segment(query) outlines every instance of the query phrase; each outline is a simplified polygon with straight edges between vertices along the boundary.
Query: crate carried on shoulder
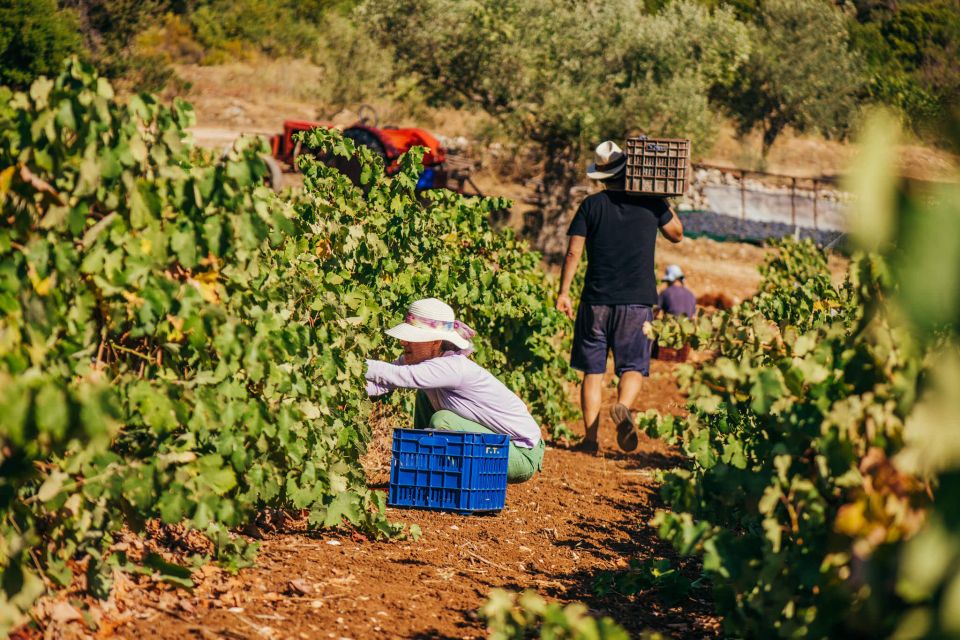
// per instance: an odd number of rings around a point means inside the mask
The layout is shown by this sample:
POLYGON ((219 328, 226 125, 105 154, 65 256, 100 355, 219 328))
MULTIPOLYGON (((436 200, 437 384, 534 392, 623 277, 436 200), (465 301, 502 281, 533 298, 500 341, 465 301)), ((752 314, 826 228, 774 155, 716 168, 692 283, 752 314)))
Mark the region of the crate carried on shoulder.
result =
POLYGON ((684 195, 689 185, 691 173, 691 143, 689 139, 649 138, 645 136, 626 139, 626 151, 625 188, 627 192, 665 197, 684 195))

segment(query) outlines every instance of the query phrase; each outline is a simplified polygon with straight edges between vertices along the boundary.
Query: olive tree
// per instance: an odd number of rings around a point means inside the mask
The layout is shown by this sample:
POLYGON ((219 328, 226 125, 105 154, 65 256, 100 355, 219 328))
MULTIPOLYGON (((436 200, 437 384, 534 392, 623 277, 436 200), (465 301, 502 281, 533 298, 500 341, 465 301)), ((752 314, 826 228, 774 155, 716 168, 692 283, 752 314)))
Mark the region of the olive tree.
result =
POLYGON ((759 127, 762 131, 764 156, 781 133, 789 126, 800 132, 815 131, 828 136, 845 135, 857 108, 858 97, 865 85, 865 76, 860 58, 850 47, 846 18, 842 12, 827 0, 765 0, 760 6, 753 29, 755 45, 747 62, 739 68, 737 82, 717 86, 716 95, 726 106, 742 134, 759 127))
POLYGON ((65 58, 81 50, 81 41, 78 31, 78 20, 75 12, 58 9, 56 0, 0 0, 0 84, 18 87, 27 87, 38 76, 56 72, 65 58))
POLYGON ((530 143, 543 164, 544 195, 538 244, 548 257, 556 257, 563 251, 563 220, 571 210, 570 188, 582 177, 583 152, 606 138, 621 140, 632 132, 693 137, 696 143, 708 143, 718 117, 708 98, 715 86, 735 80, 737 67, 748 58, 750 44, 748 30, 726 9, 711 10, 691 0, 680 0, 651 15, 639 0, 612 0, 603 3, 569 0, 400 0, 385 4, 370 0, 358 9, 357 22, 369 25, 379 40, 393 48, 401 70, 416 77, 429 102, 479 108, 493 116, 507 133, 530 143))

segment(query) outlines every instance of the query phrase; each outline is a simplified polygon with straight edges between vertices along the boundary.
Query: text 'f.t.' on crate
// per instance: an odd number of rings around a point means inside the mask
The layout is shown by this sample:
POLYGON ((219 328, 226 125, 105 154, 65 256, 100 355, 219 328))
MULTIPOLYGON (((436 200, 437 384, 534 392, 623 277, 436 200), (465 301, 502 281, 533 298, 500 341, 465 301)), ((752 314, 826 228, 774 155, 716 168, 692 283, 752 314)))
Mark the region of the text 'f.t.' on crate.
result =
POLYGON ((682 196, 687 190, 691 172, 690 160, 691 156, 691 142, 687 139, 657 139, 642 136, 626 140, 626 156, 625 191, 642 194, 661 196, 682 196))
POLYGON ((395 429, 393 435, 391 468, 388 505, 395 507, 431 509, 469 513, 499 511, 504 507, 506 492, 508 459, 510 440, 508 435, 408 429, 395 429))

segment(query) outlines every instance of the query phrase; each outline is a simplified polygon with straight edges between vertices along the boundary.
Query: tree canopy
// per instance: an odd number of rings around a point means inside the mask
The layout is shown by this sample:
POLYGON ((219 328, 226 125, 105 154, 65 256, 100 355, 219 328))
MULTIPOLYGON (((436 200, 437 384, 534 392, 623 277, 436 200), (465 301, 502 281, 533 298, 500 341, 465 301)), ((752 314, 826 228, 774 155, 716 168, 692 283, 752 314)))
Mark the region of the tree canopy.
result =
POLYGON ((857 109, 858 100, 865 83, 860 56, 851 50, 844 15, 829 3, 804 0, 766 0, 755 16, 753 40, 755 45, 747 62, 738 68, 736 82, 717 86, 717 95, 744 134, 760 126, 765 152, 788 126, 800 131, 812 130, 827 135, 842 134, 846 132, 857 109))
POLYGON ((35 78, 41 75, 50 75, 57 72, 63 59, 79 50, 81 42, 77 17, 72 11, 59 11, 56 0, 0 0, 0 85, 25 87, 35 78))

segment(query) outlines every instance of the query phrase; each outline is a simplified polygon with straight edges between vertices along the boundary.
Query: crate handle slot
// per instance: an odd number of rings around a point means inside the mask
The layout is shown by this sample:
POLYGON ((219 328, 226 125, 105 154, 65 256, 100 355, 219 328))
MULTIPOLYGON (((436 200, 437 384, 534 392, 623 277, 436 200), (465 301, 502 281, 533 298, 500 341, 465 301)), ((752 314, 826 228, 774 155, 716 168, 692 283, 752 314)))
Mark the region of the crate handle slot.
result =
POLYGON ((664 152, 668 149, 665 146, 657 144, 651 143, 646 144, 646 151, 660 152, 664 152))
POLYGON ((428 446, 446 446, 448 443, 448 441, 442 438, 438 437, 422 437, 417 440, 418 444, 428 446))

